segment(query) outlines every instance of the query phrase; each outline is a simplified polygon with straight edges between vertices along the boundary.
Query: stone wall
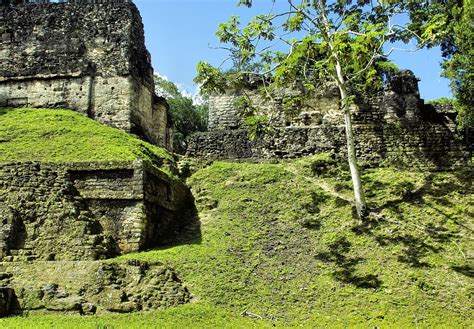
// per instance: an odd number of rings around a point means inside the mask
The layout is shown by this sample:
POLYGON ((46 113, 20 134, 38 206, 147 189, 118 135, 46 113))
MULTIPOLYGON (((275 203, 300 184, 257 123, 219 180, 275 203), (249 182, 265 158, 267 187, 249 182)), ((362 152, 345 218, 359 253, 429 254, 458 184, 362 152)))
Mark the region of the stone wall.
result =
POLYGON ((190 193, 184 184, 171 178, 147 162, 136 161, 132 162, 51 164, 27 163, 0 164, 0 214, 3 224, 0 228, 0 260, 7 261, 104 259, 115 255, 141 250, 146 247, 154 246, 162 242, 179 227, 183 226, 189 218, 185 216, 185 211, 192 211, 193 203, 190 193))
POLYGON ((250 141, 248 135, 247 130, 243 129, 237 129, 233 130, 220 130, 205 132, 200 132, 193 134, 189 140, 187 151, 187 155, 200 157, 208 159, 246 159, 257 158, 264 155, 260 154, 258 147, 261 143, 261 140, 255 141, 250 141))
POLYGON ((77 1, 73 3, 56 3, 28 5, 0 6, 0 106, 20 106, 74 109, 102 123, 127 131, 139 132, 143 136, 154 143, 168 148, 172 146, 170 136, 170 120, 166 102, 155 95, 150 56, 145 46, 143 26, 139 12, 135 5, 126 1, 100 1, 93 5, 83 1, 77 1))
POLYGON ((286 90, 270 94, 262 93, 256 90, 228 90, 222 94, 214 94, 209 97, 209 114, 208 131, 225 130, 232 130, 242 128, 243 118, 241 110, 237 108, 235 104, 242 96, 251 99, 251 105, 259 110, 258 114, 267 116, 271 121, 273 126, 283 127, 290 126, 303 126, 318 125, 323 122, 323 116, 327 119, 338 113, 338 100, 334 93, 333 89, 323 92, 315 92, 313 99, 307 101, 301 108, 296 109, 283 109, 283 98, 296 93, 290 90, 286 90))
POLYGON ((234 103, 240 95, 238 92, 229 91, 225 94, 219 95, 211 95, 209 98, 209 109, 210 107, 208 122, 208 131, 221 130, 230 130, 239 128, 242 122, 237 109, 234 103))
POLYGON ((122 313, 144 310, 162 309, 187 303, 191 300, 191 294, 178 278, 174 270, 169 267, 159 263, 151 264, 143 262, 133 261, 120 263, 79 261, 77 262, 39 262, 16 264, 18 263, 0 263, 0 317, 8 314, 60 312, 64 314, 88 315, 101 314, 109 312, 122 313))
MULTIPOLYGON (((338 99, 334 90, 329 90, 316 96, 293 113, 282 111, 282 94, 270 98, 262 96, 253 91, 229 91, 222 95, 213 95, 210 100, 209 132, 196 134, 189 140, 187 155, 217 159, 282 158, 291 158, 327 152, 340 159, 346 158, 346 149, 344 123, 342 114, 338 107, 338 99), (248 96, 256 106, 263 109, 261 113, 269 117, 273 132, 263 135, 254 141, 250 141, 242 124, 242 118, 234 103, 237 98, 244 94, 248 96)), ((384 161, 393 163, 435 167, 462 164, 470 160, 461 134, 457 132, 453 116, 437 110, 432 105, 425 105, 419 94, 417 78, 409 71, 401 71, 399 75, 393 76, 385 91, 369 96, 360 96, 352 110, 352 114, 358 160, 376 165, 384 161)))

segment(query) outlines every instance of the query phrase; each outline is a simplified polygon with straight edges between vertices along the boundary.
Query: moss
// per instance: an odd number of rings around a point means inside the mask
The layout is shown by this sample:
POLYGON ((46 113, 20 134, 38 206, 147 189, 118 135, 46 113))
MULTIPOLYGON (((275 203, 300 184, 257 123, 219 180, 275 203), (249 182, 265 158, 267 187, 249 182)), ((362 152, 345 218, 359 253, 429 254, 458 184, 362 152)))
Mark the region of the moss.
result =
POLYGON ((164 263, 173 267, 195 297, 195 304, 161 312, 91 318, 37 317, 0 320, 0 326, 20 325, 40 327, 52 322, 59 327, 108 325, 119 328, 164 326, 217 327, 287 326, 336 327, 359 326, 382 327, 468 327, 472 318, 471 297, 472 270, 467 252, 473 249, 471 235, 473 223, 472 173, 468 171, 428 173, 396 168, 367 169, 363 177, 371 209, 375 213, 365 225, 356 225, 351 199, 350 176, 345 167, 338 167, 326 155, 293 161, 269 164, 235 163, 217 162, 193 174, 188 180, 196 200, 200 223, 195 232, 172 245, 156 250, 123 256, 111 262, 133 259, 164 263), (242 317, 240 313, 261 315, 262 320, 253 320, 242 317))
POLYGON ((443 97, 436 99, 427 101, 426 103, 429 104, 433 104, 433 105, 437 104, 444 105, 449 105, 454 107, 456 104, 456 100, 451 98, 443 97))
POLYGON ((178 327, 189 328, 264 328, 269 326, 256 319, 252 319, 243 317, 238 314, 234 314, 223 308, 209 305, 204 303, 186 305, 157 312, 138 313, 121 315, 93 316, 61 316, 53 315, 16 317, 0 319, 0 325, 3 328, 33 328, 37 329, 64 328, 69 328, 73 327, 78 329, 99 328, 105 329, 136 328, 174 328, 178 327))
POLYGON ((58 162, 105 161, 147 159, 160 163, 173 161, 173 157, 165 150, 154 146, 117 129, 108 127, 75 112, 66 110, 25 109, 0 108, 0 162, 40 161, 47 162, 58 162))

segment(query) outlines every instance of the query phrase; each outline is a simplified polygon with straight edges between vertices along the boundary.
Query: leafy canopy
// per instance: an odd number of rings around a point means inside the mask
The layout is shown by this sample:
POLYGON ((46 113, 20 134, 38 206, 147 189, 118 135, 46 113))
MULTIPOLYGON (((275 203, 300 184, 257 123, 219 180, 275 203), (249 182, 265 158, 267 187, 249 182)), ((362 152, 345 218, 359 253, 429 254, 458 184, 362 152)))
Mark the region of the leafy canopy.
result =
POLYGON ((455 107, 459 114, 459 122, 462 127, 474 128, 474 22, 474 9, 472 1, 466 1, 460 16, 458 20, 451 24, 454 31, 452 38, 452 53, 447 55, 446 60, 443 64, 443 75, 451 80, 451 87, 455 96, 457 101, 455 107))
POLYGON ((409 1, 403 6, 409 14, 411 21, 408 28, 419 36, 417 39, 419 46, 428 47, 440 46, 444 58, 442 75, 451 80, 451 88, 456 99, 455 108, 459 112, 458 121, 462 127, 474 127, 474 29, 474 4, 472 0, 433 0, 429 1, 409 1))
MULTIPOLYGON (((226 89, 238 87, 246 81, 245 77, 255 75, 268 76, 269 85, 281 87, 295 86, 305 92, 311 91, 323 84, 335 80, 337 63, 341 67, 344 81, 355 90, 374 89, 381 88, 388 74, 396 70, 396 66, 387 60, 388 53, 383 53, 385 43, 395 41, 401 38, 407 38, 407 32, 404 27, 393 23, 393 19, 402 13, 403 6, 396 2, 375 2, 367 0, 351 1, 312 1, 306 0, 296 1, 289 0, 287 12, 262 14, 256 16, 246 25, 242 27, 238 16, 232 16, 228 22, 220 24, 216 34, 228 50, 233 61, 233 68, 225 73, 220 67, 214 67, 204 61, 198 64, 198 75, 194 81, 200 84, 204 93, 221 92, 226 89)), ((252 6, 251 0, 240 0, 239 5, 252 6)))

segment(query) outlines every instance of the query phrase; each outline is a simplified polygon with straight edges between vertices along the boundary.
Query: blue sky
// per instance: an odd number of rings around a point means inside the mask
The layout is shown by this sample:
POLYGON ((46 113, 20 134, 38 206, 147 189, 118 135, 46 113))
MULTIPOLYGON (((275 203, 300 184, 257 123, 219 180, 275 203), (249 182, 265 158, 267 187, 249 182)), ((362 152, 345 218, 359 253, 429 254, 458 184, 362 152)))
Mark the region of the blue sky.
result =
MULTIPOLYGON (((242 22, 260 13, 268 12, 271 0, 254 0, 254 8, 236 7, 238 0, 134 0, 143 18, 145 28, 146 44, 152 56, 153 68, 158 72, 177 84, 183 89, 190 93, 195 93, 196 89, 192 81, 196 73, 196 63, 202 60, 218 66, 228 55, 225 51, 209 48, 219 46, 218 40, 215 34, 219 24, 228 20, 231 15, 242 16, 242 22)), ((391 57, 399 67, 411 69, 421 79, 420 86, 421 96, 427 100, 451 96, 447 80, 440 77, 440 69, 439 64, 442 60, 438 49, 416 51, 415 53, 395 52, 391 57)), ((277 0, 277 5, 286 3, 286 1, 277 0)))

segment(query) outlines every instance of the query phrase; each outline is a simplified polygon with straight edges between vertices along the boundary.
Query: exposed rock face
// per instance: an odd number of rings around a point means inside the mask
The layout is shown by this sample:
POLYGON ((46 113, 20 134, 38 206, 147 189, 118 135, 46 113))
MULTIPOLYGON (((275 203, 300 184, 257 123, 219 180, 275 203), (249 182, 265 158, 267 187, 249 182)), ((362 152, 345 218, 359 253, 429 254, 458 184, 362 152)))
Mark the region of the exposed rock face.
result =
POLYGON ((165 100, 156 96, 154 92, 153 74, 149 54, 145 46, 143 27, 140 15, 135 5, 128 1, 70 1, 73 3, 60 3, 6 6, 0 6, 0 106, 19 106, 73 109, 105 124, 130 132, 138 133, 154 143, 169 149, 172 147, 171 126, 167 105, 165 100))
POLYGON ((82 262, 38 262, 20 265, 8 263, 0 263, 0 316, 24 312, 56 312, 87 315, 98 314, 106 312, 127 313, 132 311, 162 309, 190 302, 191 297, 190 293, 177 277, 173 269, 161 264, 152 264, 135 261, 124 263, 82 262))
MULTIPOLYGON (((209 132, 195 134, 189 142, 187 155, 211 158, 239 159, 246 158, 292 158, 326 152, 332 153, 336 158, 342 159, 346 157, 345 131, 342 114, 338 107, 338 97, 332 90, 317 96, 293 115, 281 110, 282 95, 274 95, 273 99, 266 99, 254 91, 244 91, 260 109, 261 114, 269 116, 274 132, 261 137, 254 141, 249 141, 239 112, 233 103, 243 92, 230 91, 222 95, 213 95, 210 99, 209 132)), ((353 122, 358 160, 374 164, 384 161, 421 166, 449 166, 465 163, 469 157, 461 136, 456 130, 452 115, 444 112, 438 112, 433 106, 425 105, 419 94, 417 78, 409 71, 402 71, 392 78, 387 89, 383 92, 358 99, 358 106, 353 111, 353 122)))
POLYGON ((193 209, 193 198, 185 185, 172 179, 146 162, 135 161, 133 162, 48 164, 28 163, 0 164, 0 261, 65 260, 90 260, 103 259, 119 254, 138 251, 146 247, 157 245, 178 228, 186 224, 193 209))

